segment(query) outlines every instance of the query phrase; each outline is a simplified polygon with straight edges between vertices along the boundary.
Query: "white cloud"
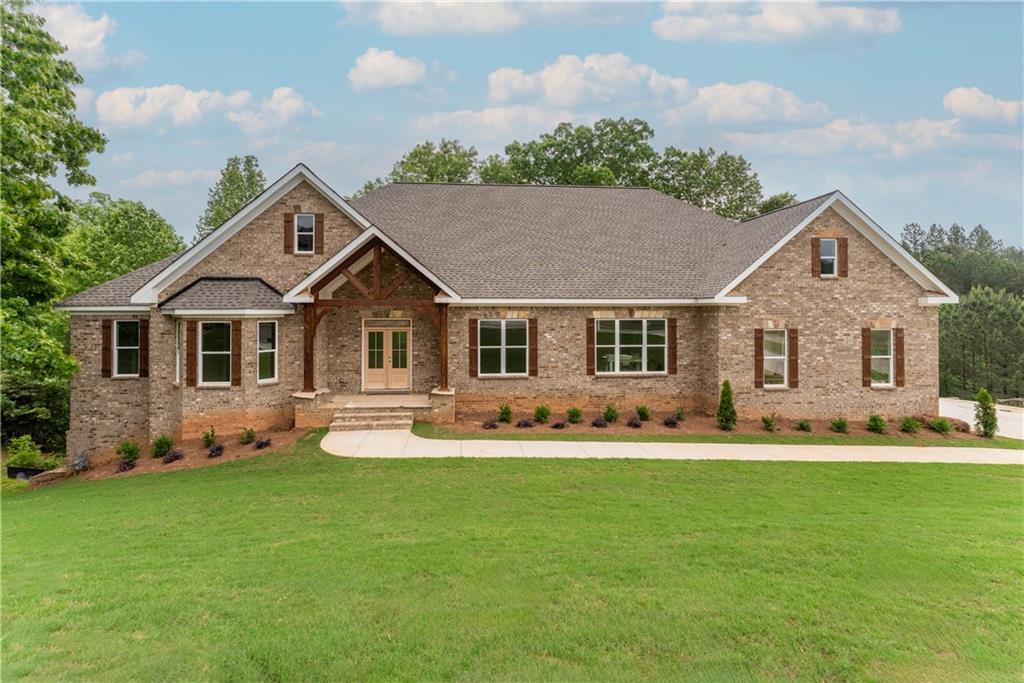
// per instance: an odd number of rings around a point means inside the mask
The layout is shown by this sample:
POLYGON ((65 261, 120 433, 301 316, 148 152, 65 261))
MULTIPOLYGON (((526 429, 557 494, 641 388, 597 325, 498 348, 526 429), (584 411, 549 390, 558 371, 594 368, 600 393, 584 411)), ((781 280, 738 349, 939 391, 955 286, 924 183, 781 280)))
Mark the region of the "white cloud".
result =
POLYGON ((419 59, 402 57, 391 50, 381 50, 371 47, 356 59, 355 64, 349 71, 347 77, 352 88, 357 91, 400 87, 412 85, 426 79, 426 65, 419 59))
POLYGON ((529 95, 535 95, 556 106, 571 106, 590 101, 607 102, 633 96, 684 98, 689 94, 690 87, 686 78, 665 76, 649 65, 636 62, 621 52, 605 54, 590 54, 583 58, 573 55, 562 55, 554 62, 533 73, 514 68, 506 67, 495 70, 489 76, 489 91, 492 102, 503 102, 529 95))
POLYGON ((91 17, 80 4, 62 4, 39 3, 29 6, 31 11, 44 18, 46 30, 60 43, 67 48, 66 57, 82 70, 95 70, 110 66, 134 67, 144 61, 144 56, 139 52, 131 51, 115 56, 108 56, 106 42, 116 31, 116 22, 105 13, 97 18, 91 17))
POLYGON ((154 188, 172 186, 183 186, 198 183, 211 183, 219 178, 220 172, 215 170, 157 170, 151 169, 131 178, 121 181, 121 186, 140 188, 154 188))
POLYGON ((463 110, 448 112, 438 112, 417 117, 413 122, 413 129, 417 134, 430 133, 450 133, 457 130, 461 136, 494 139, 507 139, 514 136, 530 134, 551 129, 559 123, 575 121, 581 117, 568 111, 550 110, 532 106, 511 106, 509 107, 490 107, 479 110, 463 110))
POLYGON ((248 103, 251 95, 248 91, 241 90, 228 94, 217 91, 200 90, 194 91, 176 83, 151 87, 122 87, 102 93, 97 100, 96 109, 100 122, 123 126, 142 126, 156 122, 165 122, 168 118, 174 126, 197 122, 207 113, 241 107, 248 103))
POLYGON ((652 23, 652 31, 662 39, 680 41, 708 40, 730 42, 784 42, 826 37, 830 39, 870 38, 878 35, 897 32, 901 30, 900 15, 897 9, 830 5, 809 2, 741 4, 725 3, 669 2, 664 5, 664 15, 652 23))
POLYGON ((274 90, 270 99, 263 99, 258 108, 239 111, 229 111, 226 116, 231 121, 237 124, 247 135, 262 135, 279 128, 301 116, 320 117, 320 112, 306 99, 290 87, 279 87, 274 90))
POLYGON ((1024 101, 1016 100, 1004 100, 998 99, 976 87, 958 87, 949 91, 943 98, 943 106, 956 116, 965 118, 1000 119, 1013 123, 1017 121, 1024 110, 1024 101))
POLYGON ((662 116, 667 122, 674 125, 693 118, 701 118, 710 123, 748 123, 772 121, 786 121, 795 122, 819 119, 829 114, 829 107, 821 102, 803 102, 793 92, 772 84, 759 81, 749 81, 737 84, 720 83, 699 88, 695 98, 685 105, 665 111, 662 116))

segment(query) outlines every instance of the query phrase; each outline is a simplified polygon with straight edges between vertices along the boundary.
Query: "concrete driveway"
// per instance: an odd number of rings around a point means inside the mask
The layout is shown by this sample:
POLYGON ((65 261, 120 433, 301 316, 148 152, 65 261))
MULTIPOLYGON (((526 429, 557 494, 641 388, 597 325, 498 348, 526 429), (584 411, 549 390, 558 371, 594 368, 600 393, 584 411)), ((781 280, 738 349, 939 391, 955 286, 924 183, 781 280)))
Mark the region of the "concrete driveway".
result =
MULTIPOLYGON (((1002 436, 1018 439, 1024 439, 1024 408, 998 406, 997 411, 999 426, 997 433, 1002 436)), ((947 417, 964 420, 973 426, 975 406, 974 402, 952 398, 940 398, 940 415, 947 417)))

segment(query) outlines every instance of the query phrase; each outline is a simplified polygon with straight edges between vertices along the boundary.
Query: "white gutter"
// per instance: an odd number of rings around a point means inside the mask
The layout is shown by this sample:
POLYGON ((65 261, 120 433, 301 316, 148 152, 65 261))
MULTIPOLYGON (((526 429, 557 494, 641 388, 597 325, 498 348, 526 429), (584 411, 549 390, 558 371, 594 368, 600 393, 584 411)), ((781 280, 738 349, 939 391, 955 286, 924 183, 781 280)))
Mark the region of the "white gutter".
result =
POLYGON ((490 298, 458 298, 438 296, 433 301, 454 306, 611 306, 694 306, 721 305, 741 305, 747 302, 746 296, 678 299, 555 299, 533 298, 512 299, 490 298))
POLYGON ((73 315, 113 315, 131 313, 149 313, 150 307, 148 306, 141 305, 137 306, 55 306, 55 310, 67 312, 73 315))

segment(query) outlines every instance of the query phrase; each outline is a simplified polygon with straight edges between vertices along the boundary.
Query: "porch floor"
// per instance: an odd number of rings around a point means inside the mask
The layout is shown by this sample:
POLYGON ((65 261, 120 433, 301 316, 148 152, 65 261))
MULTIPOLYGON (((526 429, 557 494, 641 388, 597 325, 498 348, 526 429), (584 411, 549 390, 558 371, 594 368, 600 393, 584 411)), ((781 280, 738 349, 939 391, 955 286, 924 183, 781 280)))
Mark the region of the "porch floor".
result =
POLYGON ((430 409, 430 394, 408 393, 385 393, 380 394, 333 394, 325 404, 339 408, 391 408, 430 409))

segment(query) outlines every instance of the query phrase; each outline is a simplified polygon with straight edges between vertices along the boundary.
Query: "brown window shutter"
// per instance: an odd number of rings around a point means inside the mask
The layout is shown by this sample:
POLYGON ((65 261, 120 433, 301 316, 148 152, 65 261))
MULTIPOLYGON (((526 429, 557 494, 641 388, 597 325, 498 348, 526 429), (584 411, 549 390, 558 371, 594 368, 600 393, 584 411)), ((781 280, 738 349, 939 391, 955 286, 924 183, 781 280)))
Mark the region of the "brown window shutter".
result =
POLYGON ((763 328, 756 328, 754 331, 754 370, 755 374, 754 383, 754 388, 762 388, 764 380, 764 359, 763 346, 764 332, 763 328))
POLYGON ((788 328, 787 356, 789 388, 799 388, 799 375, 798 360, 799 356, 798 333, 798 328, 788 328))
POLYGON ((900 387, 905 386, 905 355, 904 332, 904 328, 895 328, 893 331, 894 355, 894 364, 895 386, 900 387))
POLYGON ((837 241, 838 267, 838 275, 843 278, 848 277, 848 238, 839 238, 837 241))
POLYGON ((195 387, 197 383, 197 321, 189 319, 186 323, 186 386, 195 387))
POLYGON ((528 343, 529 347, 528 352, 528 372, 529 376, 538 376, 538 326, 536 317, 528 319, 528 343))
POLYGON ((812 260, 811 267, 812 277, 821 277, 821 263, 820 259, 821 251, 821 239, 817 237, 813 237, 811 241, 811 258, 812 260))
POLYGON ((241 386, 241 320, 231 320, 231 386, 241 386))
POLYGON ((871 328, 862 328, 862 387, 871 387, 871 354, 870 350, 871 332, 871 328))
POLYGON ((468 326, 469 352, 469 377, 478 377, 478 319, 468 319, 468 326))
POLYGON ((314 248, 315 254, 324 254, 324 214, 318 212, 315 216, 314 248))
POLYGON ((294 250, 294 214, 290 213, 285 213, 284 216, 283 230, 284 244, 284 254, 293 254, 294 250))
POLYGON ((667 321, 667 372, 671 375, 677 374, 678 369, 677 358, 677 318, 669 318, 667 321))
POLYGON ((108 319, 102 320, 101 337, 101 377, 111 377, 112 359, 112 320, 108 319))
POLYGON ((595 320, 589 317, 586 321, 586 375, 595 375, 595 320))
POLYGON ((149 319, 143 319, 139 321, 139 377, 149 377, 149 319))

